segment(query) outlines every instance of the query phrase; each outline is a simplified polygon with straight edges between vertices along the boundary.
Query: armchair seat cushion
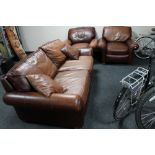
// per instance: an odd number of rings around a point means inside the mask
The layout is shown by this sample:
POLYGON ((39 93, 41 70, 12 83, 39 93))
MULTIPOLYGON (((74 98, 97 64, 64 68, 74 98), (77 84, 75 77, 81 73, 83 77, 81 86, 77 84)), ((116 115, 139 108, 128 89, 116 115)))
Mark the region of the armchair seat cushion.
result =
POLYGON ((87 71, 91 72, 93 68, 93 60, 92 56, 81 56, 80 55, 79 60, 68 60, 60 67, 58 71, 60 72, 65 71, 69 71, 84 70, 89 70, 87 71))
POLYGON ((75 95, 79 95, 81 98, 84 104, 85 102, 86 104, 87 94, 88 96, 89 81, 90 75, 89 77, 89 72, 86 70, 76 70, 74 71, 67 71, 59 72, 54 79, 56 81, 66 90, 64 93, 64 94, 75 95))
POLYGON ((75 43, 77 44, 73 44, 72 47, 77 49, 88 48, 89 48, 89 44, 87 43, 75 43))
POLYGON ((107 48, 108 54, 121 55, 125 55, 129 53, 129 49, 127 45, 127 44, 119 42, 111 42, 107 44, 107 48))

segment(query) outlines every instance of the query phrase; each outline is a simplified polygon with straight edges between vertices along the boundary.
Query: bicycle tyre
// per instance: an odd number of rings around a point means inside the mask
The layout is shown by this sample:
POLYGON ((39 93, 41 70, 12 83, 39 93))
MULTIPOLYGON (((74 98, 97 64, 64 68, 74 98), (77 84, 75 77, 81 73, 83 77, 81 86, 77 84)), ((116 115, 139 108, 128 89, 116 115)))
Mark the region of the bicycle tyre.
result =
POLYGON ((113 116, 115 120, 120 120, 124 118, 130 113, 131 107, 131 100, 127 98, 130 98, 131 94, 130 90, 126 88, 122 88, 122 89, 117 97, 117 98, 114 104, 113 109, 113 116), (128 100, 123 100, 125 98, 128 100), (120 111, 121 110, 123 111, 120 111))
POLYGON ((155 119, 155 87, 150 88, 144 95, 143 95, 139 101, 135 114, 135 118, 138 128, 143 129, 149 129, 153 128, 154 130, 155 126, 155 121, 153 120, 153 118, 155 119), (154 98, 151 102, 151 100, 153 97, 154 95, 154 98), (152 122, 150 121, 154 121, 154 122, 152 122), (149 112, 151 111, 151 113, 149 112), (149 114, 150 113, 150 116, 149 114), (149 123, 151 124, 148 124, 149 123))
MULTIPOLYGON (((141 41, 142 43, 142 40, 146 40, 146 39, 150 40, 151 43, 151 41, 154 42, 154 41, 151 37, 147 36, 144 36, 139 38, 135 41, 138 45, 140 47, 136 50, 134 52, 137 57, 141 59, 148 59, 149 57, 149 55, 143 54, 146 52, 140 49, 144 49, 143 48, 140 44, 141 41)), ((149 47, 152 48, 154 47, 149 47)))

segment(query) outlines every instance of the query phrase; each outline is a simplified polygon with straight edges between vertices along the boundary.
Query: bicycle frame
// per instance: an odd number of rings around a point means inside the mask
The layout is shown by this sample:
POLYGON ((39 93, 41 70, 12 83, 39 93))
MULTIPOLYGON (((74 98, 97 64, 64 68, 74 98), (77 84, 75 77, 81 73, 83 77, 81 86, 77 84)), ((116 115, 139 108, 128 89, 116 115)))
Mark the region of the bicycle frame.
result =
POLYGON ((149 57, 149 62, 148 69, 148 73, 145 84, 144 89, 144 90, 147 89, 148 85, 149 87, 150 78, 152 67, 152 57, 149 57))

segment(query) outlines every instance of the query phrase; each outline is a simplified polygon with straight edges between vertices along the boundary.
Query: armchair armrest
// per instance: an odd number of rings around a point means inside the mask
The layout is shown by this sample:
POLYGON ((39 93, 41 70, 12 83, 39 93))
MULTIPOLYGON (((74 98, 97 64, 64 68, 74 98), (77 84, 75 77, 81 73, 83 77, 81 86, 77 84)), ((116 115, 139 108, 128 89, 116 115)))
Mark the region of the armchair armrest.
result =
POLYGON ((66 44, 71 45, 73 43, 68 39, 63 42, 66 44))
POLYGON ((91 48, 83 48, 79 49, 80 53, 81 56, 92 56, 93 54, 93 49, 91 48))
POLYGON ((102 49, 106 49, 107 44, 105 39, 103 38, 99 39, 98 42, 97 47, 102 49))
POLYGON ((36 92, 9 92, 11 93, 6 93, 3 98, 5 103, 9 105, 17 106, 28 107, 36 107, 41 108, 60 109, 68 109, 76 111, 80 111, 82 107, 81 100, 81 98, 77 95, 60 94, 56 94, 56 93, 51 95, 50 97, 46 97, 36 92))
POLYGON ((131 50, 137 50, 139 47, 139 45, 131 39, 129 39, 128 41, 127 39, 127 44, 131 50))
POLYGON ((96 48, 98 43, 98 40, 96 39, 94 39, 90 42, 89 47, 92 48, 96 48))

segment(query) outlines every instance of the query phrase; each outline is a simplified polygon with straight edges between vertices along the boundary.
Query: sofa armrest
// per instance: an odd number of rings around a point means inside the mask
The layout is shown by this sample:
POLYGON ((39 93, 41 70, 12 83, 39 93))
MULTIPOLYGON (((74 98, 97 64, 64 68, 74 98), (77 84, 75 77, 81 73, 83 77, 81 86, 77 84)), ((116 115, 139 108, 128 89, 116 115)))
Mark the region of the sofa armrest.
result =
POLYGON ((93 49, 91 48, 83 48, 79 49, 80 52, 80 56, 92 56, 93 54, 93 49))
POLYGON ((97 47, 102 49, 106 49, 107 44, 105 39, 103 38, 99 39, 98 42, 97 47))
POLYGON ((90 42, 89 47, 92 48, 96 48, 98 43, 98 40, 96 39, 94 39, 90 42))
POLYGON ((73 43, 68 39, 62 42, 66 43, 65 44, 71 45, 73 43))
POLYGON ((5 103, 9 105, 15 106, 30 107, 46 108, 55 109, 65 110, 69 109, 75 111, 80 111, 82 107, 81 98, 77 95, 60 94, 56 94, 56 93, 51 95, 50 97, 46 97, 36 92, 15 92, 13 93, 6 93, 3 98, 5 103))
POLYGON ((139 47, 139 45, 131 39, 129 39, 128 41, 127 39, 127 44, 130 49, 133 50, 137 50, 139 47))
POLYGON ((2 75, 0 79, 3 86, 6 92, 12 92, 14 90, 10 83, 8 82, 7 77, 8 76, 4 75, 3 76, 2 75))

